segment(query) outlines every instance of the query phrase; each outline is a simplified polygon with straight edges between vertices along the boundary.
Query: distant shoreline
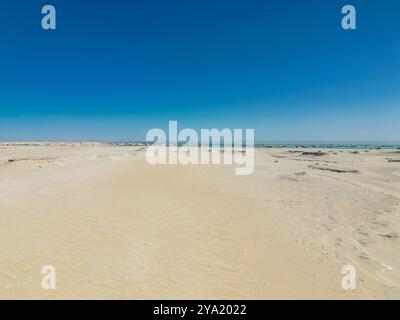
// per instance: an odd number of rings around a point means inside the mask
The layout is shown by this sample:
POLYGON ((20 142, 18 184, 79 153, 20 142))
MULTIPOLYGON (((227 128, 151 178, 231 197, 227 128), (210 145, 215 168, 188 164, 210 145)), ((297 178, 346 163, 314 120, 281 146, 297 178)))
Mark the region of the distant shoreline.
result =
MULTIPOLYGON (((353 141, 345 142, 313 142, 311 141, 307 142, 283 141, 281 142, 255 141, 255 148, 278 149, 334 149, 357 150, 400 150, 400 142, 395 141, 391 142, 378 141, 376 142, 351 142, 353 141)), ((0 146, 55 146, 53 145, 62 146, 74 146, 78 145, 83 146, 147 146, 152 144, 141 141, 119 142, 117 141, 113 142, 97 141, 0 141, 0 146)), ((185 142, 181 142, 177 145, 184 145, 185 142)))

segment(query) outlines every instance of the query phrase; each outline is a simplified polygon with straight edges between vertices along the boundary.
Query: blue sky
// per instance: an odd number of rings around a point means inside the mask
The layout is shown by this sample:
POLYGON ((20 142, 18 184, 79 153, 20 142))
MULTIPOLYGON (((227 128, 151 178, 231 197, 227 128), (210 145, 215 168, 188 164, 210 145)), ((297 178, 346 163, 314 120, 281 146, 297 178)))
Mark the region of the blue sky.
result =
POLYGON ((99 0, 3 0, 0 4, 0 140, 141 140, 148 130, 155 127, 167 128, 169 120, 177 120, 179 127, 208 128, 255 128, 256 140, 400 140, 400 0, 291 0, 272 1, 266 0, 130 0, 103 1, 99 0), (57 30, 46 31, 41 28, 41 7, 50 3, 57 8, 57 30), (341 7, 346 4, 355 5, 357 12, 357 30, 342 30, 341 25, 341 7))

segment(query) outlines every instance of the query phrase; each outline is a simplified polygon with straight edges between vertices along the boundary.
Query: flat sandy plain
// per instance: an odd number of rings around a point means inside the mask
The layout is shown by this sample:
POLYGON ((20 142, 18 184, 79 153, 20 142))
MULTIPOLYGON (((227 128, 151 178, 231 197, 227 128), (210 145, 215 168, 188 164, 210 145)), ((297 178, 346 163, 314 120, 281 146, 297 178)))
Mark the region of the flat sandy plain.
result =
POLYGON ((234 167, 229 165, 151 166, 146 163, 145 148, 87 144, 45 144, 34 146, 8 145, 4 143, 0 145, 0 299, 105 299, 276 299, 280 298, 297 299, 384 299, 400 297, 400 170, 400 151, 375 150, 354 152, 347 150, 322 150, 278 149, 256 149, 255 170, 251 176, 234 176, 234 167), (56 266, 57 290, 44 290, 41 286, 41 267, 48 264, 56 266), (347 264, 353 265, 357 272, 356 290, 343 290, 341 268, 347 264))

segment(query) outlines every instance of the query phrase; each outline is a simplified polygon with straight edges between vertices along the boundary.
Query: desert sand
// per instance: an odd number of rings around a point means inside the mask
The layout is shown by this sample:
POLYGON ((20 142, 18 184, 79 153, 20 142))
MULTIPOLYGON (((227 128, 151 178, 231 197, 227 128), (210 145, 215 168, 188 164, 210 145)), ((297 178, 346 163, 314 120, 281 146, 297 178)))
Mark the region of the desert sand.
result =
POLYGON ((2 143, 0 147, 0 299, 296 299, 388 299, 400 297, 400 152, 379 150, 360 151, 338 150, 257 149, 254 174, 247 176, 234 176, 234 167, 227 165, 147 165, 144 147, 127 147, 88 143, 47 143, 20 145, 2 143), (344 290, 341 286, 342 266, 352 264, 357 270, 356 290, 344 290), (41 286, 43 265, 54 265, 57 273, 57 289, 44 291, 41 286))

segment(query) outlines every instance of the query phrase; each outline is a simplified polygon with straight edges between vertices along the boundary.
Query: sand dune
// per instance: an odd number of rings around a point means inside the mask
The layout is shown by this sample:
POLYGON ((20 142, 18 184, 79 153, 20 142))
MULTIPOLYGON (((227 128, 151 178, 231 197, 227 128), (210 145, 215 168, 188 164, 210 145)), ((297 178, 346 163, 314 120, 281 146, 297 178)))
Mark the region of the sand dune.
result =
POLYGON ((400 162, 388 161, 399 157, 395 152, 379 150, 358 153, 340 150, 309 150, 257 149, 255 173, 249 176, 235 176, 232 166, 148 166, 143 148, 109 146, 105 144, 46 144, 34 145, 0 145, 0 298, 84 298, 124 298, 128 299, 167 298, 227 298, 261 299, 276 298, 309 298, 378 299, 400 298, 400 162), (344 291, 341 286, 341 267, 346 264, 353 264, 357 271, 357 289, 344 291), (57 272, 57 290, 41 289, 41 267, 47 264, 55 265, 57 272))

